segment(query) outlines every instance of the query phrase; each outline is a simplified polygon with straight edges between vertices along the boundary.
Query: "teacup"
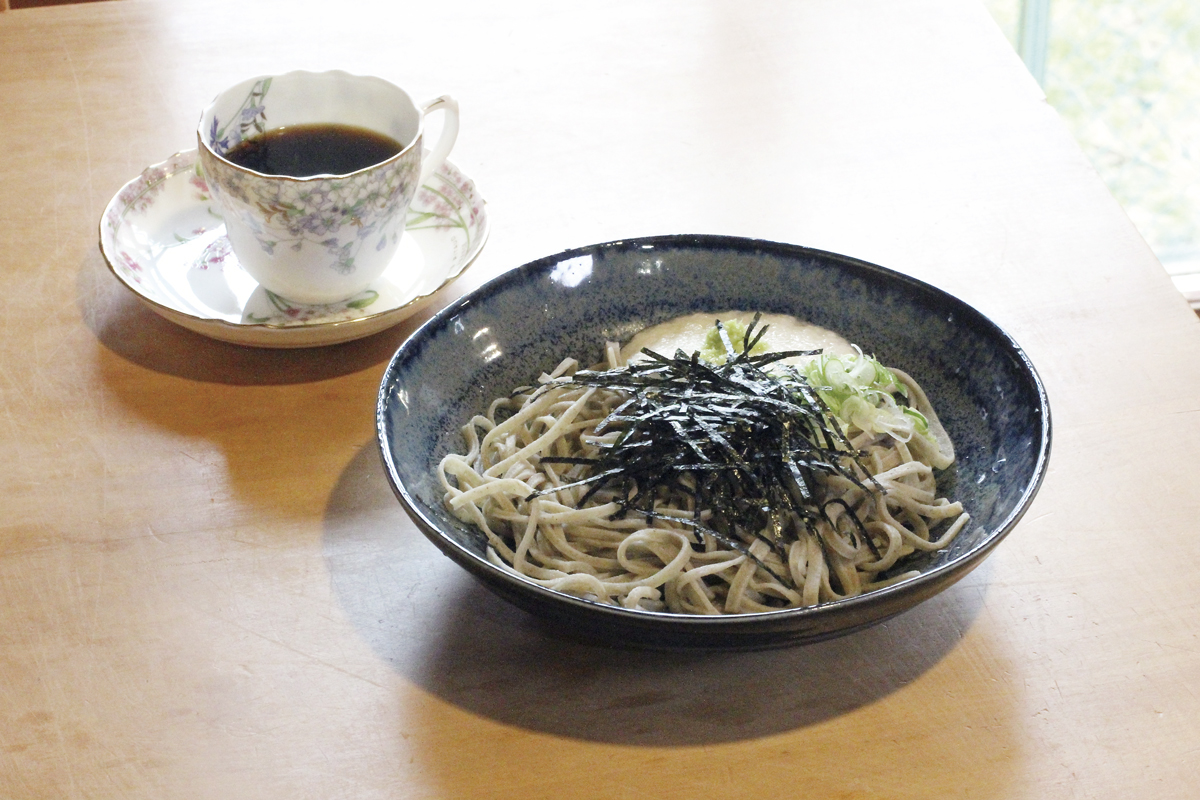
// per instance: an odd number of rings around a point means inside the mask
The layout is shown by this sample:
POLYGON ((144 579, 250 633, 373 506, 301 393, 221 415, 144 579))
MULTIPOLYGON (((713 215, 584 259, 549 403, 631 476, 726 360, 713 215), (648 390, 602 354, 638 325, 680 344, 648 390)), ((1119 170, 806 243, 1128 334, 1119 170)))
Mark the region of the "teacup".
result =
POLYGON ((419 186, 443 163, 457 138, 459 105, 446 95, 418 107, 403 90, 380 78, 351 75, 340 71, 317 73, 297 71, 250 79, 222 92, 202 113, 197 131, 199 160, 209 187, 222 208, 229 240, 241 265, 263 288, 296 303, 316 304, 343 301, 365 290, 390 265, 403 232, 407 210, 419 186), (345 126, 392 142, 400 150, 376 163, 344 173, 323 173, 300 176, 262 172, 230 160, 259 145, 259 136, 282 129, 303 129, 313 126, 345 126), (440 139, 427 155, 423 153, 423 116, 436 109, 446 112, 440 139))

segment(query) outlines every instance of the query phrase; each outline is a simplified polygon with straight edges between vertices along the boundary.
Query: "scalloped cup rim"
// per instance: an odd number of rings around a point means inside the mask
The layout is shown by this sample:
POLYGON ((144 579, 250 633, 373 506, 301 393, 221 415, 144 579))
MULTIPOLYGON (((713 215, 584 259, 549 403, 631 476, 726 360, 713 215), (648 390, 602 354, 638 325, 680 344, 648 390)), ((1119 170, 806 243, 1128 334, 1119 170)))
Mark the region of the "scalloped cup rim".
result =
MULTIPOLYGON (((391 163, 402 158, 421 140, 424 129, 424 119, 422 114, 418 116, 416 135, 408 142, 404 144, 401 150, 387 159, 348 173, 321 173, 308 176, 294 176, 260 172, 230 161, 211 147, 205 139, 203 121, 214 108, 220 95, 218 95, 203 108, 196 131, 198 145, 197 152, 201 149, 231 168, 244 173, 258 177, 300 183, 343 178, 349 178, 391 163)), ((389 81, 372 75, 357 75, 344 70, 326 70, 322 71, 300 70, 293 70, 277 75, 261 75, 241 81, 229 89, 270 79, 285 78, 297 75, 330 75, 379 82, 400 92, 417 108, 416 104, 407 92, 389 81)))

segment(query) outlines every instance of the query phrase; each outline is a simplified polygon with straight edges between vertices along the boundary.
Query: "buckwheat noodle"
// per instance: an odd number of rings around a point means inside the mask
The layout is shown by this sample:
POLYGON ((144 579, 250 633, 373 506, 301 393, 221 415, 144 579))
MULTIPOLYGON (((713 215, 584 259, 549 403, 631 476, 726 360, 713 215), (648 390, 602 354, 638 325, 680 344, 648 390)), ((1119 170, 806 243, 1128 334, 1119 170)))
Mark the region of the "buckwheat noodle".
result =
MULTIPOLYGON (((569 357, 535 386, 493 401, 485 414, 475 416, 462 427, 467 453, 446 455, 438 470, 446 505, 457 518, 478 527, 488 539, 487 558, 497 566, 553 590, 627 608, 693 614, 735 614, 815 605, 859 594, 916 576, 919 572, 893 570, 908 554, 945 548, 970 520, 960 504, 938 496, 934 470, 953 463, 953 449, 919 385, 901 371, 892 369, 916 407, 930 420, 930 437, 882 434, 842 421, 851 446, 862 453, 857 463, 873 478, 854 481, 838 475, 826 477, 820 489, 828 516, 812 525, 793 524, 794 539, 781 550, 748 533, 736 550, 700 530, 713 514, 682 492, 657 505, 654 519, 633 515, 615 518, 621 500, 610 490, 600 490, 579 507, 588 486, 566 486, 588 476, 589 465, 543 462, 543 457, 593 459, 620 435, 617 430, 595 434, 596 427, 629 397, 624 391, 559 382, 580 367, 569 357), (847 524, 849 513, 856 514, 862 526, 847 524)), ((618 345, 606 345, 606 366, 612 368, 624 365, 618 345)))

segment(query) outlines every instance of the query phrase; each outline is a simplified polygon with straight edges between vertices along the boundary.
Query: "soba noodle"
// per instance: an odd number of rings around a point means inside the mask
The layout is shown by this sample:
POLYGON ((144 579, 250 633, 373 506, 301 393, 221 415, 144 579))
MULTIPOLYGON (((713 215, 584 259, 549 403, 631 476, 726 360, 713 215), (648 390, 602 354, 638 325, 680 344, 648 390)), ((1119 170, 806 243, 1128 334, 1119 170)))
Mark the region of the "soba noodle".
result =
MULTIPOLYGON (((623 428, 613 422, 630 399, 630 392, 590 384, 573 376, 593 375, 569 357, 533 386, 498 399, 462 427, 467 453, 446 455, 438 470, 449 510, 487 535, 489 561, 544 587, 596 601, 636 609, 695 614, 746 613, 813 605, 853 596, 915 576, 918 572, 901 568, 906 555, 945 548, 969 521, 960 503, 938 496, 935 472, 953 463, 953 449, 919 385, 901 371, 885 369, 858 353, 835 357, 805 370, 826 382, 836 382, 838 369, 878 369, 888 391, 875 391, 869 404, 844 403, 834 424, 842 435, 840 473, 821 475, 813 514, 789 512, 757 532, 721 521, 722 510, 697 506, 694 476, 685 475, 673 488, 659 486, 638 512, 628 510, 631 497, 650 488, 603 484, 592 474, 593 464, 620 444, 623 428), (895 404, 895 421, 881 423, 862 411, 895 404)), ((607 344, 605 369, 620 370, 625 362, 617 343, 607 344)), ((832 390, 811 379, 816 389, 832 390)))

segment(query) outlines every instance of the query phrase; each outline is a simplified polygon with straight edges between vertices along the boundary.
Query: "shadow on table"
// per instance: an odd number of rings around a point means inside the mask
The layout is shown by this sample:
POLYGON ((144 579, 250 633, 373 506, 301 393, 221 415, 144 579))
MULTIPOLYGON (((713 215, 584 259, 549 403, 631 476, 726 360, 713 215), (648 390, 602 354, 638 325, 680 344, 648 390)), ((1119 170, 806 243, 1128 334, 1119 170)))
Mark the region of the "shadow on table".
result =
POLYGON ((535 618, 497 598, 437 551, 408 519, 394 499, 373 444, 364 446, 342 475, 327 505, 324 546, 334 593, 352 623, 376 653, 402 675, 445 701, 502 723, 566 737, 618 744, 693 745, 743 740, 805 727, 875 702, 918 678, 953 648, 982 607, 982 589, 971 582, 957 586, 893 620, 840 639, 785 649, 745 653, 647 652, 576 642, 545 630, 535 618))

